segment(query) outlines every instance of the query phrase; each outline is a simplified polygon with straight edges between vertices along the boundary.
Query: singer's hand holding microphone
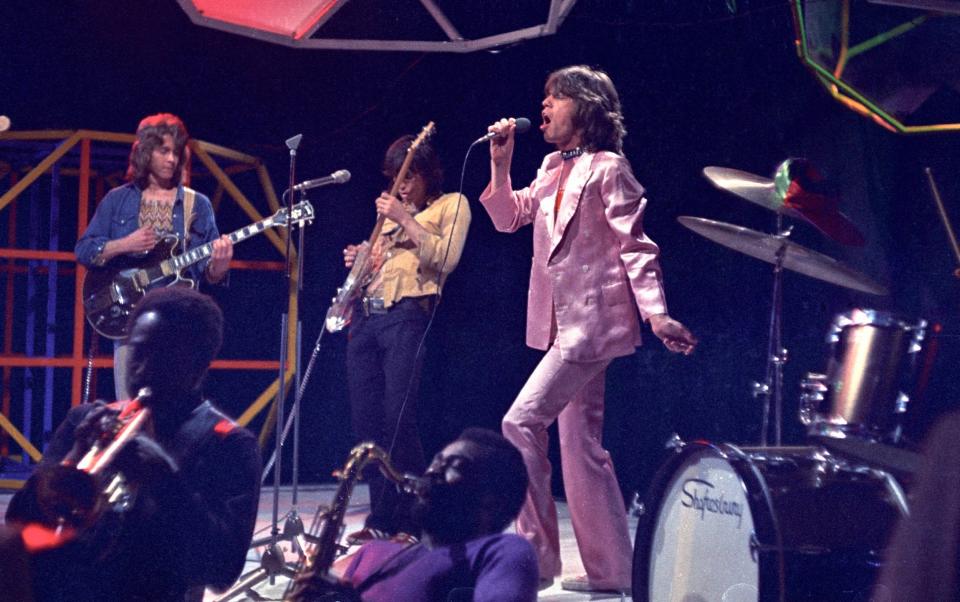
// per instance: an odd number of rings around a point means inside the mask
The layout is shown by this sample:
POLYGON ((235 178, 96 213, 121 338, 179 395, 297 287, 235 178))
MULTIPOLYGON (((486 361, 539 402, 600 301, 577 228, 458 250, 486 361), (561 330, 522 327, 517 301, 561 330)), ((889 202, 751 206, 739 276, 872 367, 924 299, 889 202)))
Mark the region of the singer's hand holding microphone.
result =
POLYGON ((488 140, 490 141, 490 155, 493 162, 499 164, 509 159, 512 154, 514 145, 514 134, 526 132, 531 124, 529 119, 522 117, 518 118, 503 118, 488 127, 488 133, 473 143, 475 144, 488 140))

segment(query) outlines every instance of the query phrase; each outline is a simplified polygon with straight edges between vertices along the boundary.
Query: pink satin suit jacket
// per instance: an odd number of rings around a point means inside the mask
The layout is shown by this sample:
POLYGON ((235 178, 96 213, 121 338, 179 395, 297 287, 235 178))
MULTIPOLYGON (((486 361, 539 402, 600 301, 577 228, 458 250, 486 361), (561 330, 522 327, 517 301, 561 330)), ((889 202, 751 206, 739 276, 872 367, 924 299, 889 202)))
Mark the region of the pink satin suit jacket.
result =
POLYGON ((526 341, 529 347, 544 350, 549 349, 553 334, 551 314, 555 313, 557 341, 563 359, 578 362, 601 360, 632 354, 641 341, 637 310, 643 319, 667 311, 658 259, 659 249, 643 232, 642 219, 646 201, 643 188, 634 177, 628 161, 616 153, 602 151, 578 156, 567 180, 558 215, 553 214, 562 160, 559 152, 547 154, 531 186, 513 192, 510 181, 496 190, 486 189, 480 198, 498 231, 511 232, 532 222, 534 226, 532 267, 529 288, 526 341))

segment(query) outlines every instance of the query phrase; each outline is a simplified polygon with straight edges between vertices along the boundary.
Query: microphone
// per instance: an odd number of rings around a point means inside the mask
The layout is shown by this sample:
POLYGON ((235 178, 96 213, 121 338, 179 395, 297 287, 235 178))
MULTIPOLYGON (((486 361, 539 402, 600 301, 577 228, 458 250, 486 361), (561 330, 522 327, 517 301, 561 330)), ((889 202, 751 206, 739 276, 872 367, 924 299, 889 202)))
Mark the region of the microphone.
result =
MULTIPOLYGON (((515 119, 515 133, 524 133, 529 129, 531 124, 530 120, 524 117, 520 117, 515 119)), ((489 132, 472 143, 474 145, 488 141, 499 136, 493 132, 489 132)))
POLYGON ((315 179, 308 180, 294 186, 293 191, 297 192, 311 189, 331 184, 340 184, 348 182, 351 177, 349 170, 341 169, 328 176, 315 179))

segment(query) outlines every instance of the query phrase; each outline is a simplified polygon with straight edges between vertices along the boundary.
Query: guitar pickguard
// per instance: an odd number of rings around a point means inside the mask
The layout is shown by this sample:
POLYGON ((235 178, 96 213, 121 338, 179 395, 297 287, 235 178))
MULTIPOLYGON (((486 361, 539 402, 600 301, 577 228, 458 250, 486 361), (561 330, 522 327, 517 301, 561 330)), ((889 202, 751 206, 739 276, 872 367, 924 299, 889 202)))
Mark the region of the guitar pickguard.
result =
POLYGON ((177 275, 165 276, 160 268, 160 262, 173 256, 179 245, 178 237, 171 235, 162 238, 149 253, 138 255, 117 257, 102 268, 91 268, 83 282, 83 297, 84 311, 91 326, 102 336, 112 339, 123 339, 127 334, 127 322, 136 305, 149 289, 173 284, 179 279, 177 275))

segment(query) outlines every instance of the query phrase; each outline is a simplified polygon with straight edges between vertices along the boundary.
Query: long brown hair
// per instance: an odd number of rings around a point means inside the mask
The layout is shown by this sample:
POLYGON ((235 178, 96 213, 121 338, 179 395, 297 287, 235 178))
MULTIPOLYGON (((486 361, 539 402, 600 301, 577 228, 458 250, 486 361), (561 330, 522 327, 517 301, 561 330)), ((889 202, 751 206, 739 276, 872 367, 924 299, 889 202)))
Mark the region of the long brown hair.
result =
MULTIPOLYGON (((434 199, 442 193, 443 168, 439 157, 429 141, 423 141, 413 152, 413 157, 409 167, 409 171, 422 177, 425 184, 425 191, 427 200, 434 199)), ((386 151, 382 169, 383 173, 388 179, 393 180, 397 175, 410 147, 416 136, 412 135, 405 135, 394 141, 386 151)))
POLYGON ((160 113, 146 117, 140 121, 136 132, 137 138, 132 145, 125 179, 133 182, 142 189, 147 187, 151 155, 154 150, 163 143, 163 135, 169 135, 173 138, 174 150, 179 159, 173 179, 175 185, 189 183, 191 153, 188 145, 189 135, 183 121, 178 117, 169 113, 160 113))
POLYGON ((585 148, 592 152, 604 150, 622 154, 622 141, 626 133, 619 96, 610 77, 603 71, 584 65, 573 65, 555 71, 548 76, 544 89, 546 95, 572 98, 576 103, 577 109, 574 116, 574 126, 583 130, 582 141, 585 148))

